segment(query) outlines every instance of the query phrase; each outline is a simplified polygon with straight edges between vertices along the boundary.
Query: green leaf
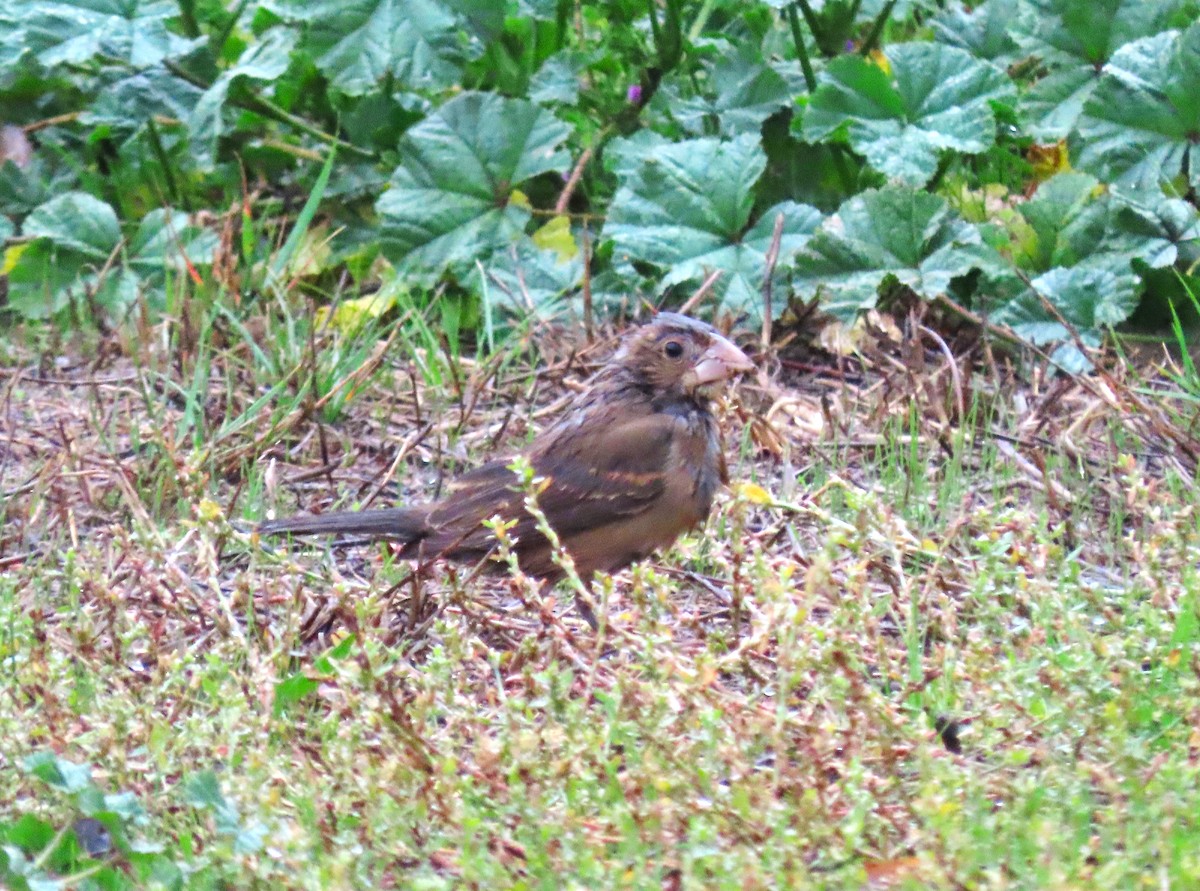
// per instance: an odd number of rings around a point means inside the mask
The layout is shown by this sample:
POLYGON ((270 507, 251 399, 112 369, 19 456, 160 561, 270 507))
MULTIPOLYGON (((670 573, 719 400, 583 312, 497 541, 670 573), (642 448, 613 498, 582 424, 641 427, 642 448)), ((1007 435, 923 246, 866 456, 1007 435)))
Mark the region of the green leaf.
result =
POLYGON ((531 242, 523 242, 492 256, 482 267, 484 279, 480 279, 478 272, 470 280, 471 288, 475 293, 484 294, 493 305, 505 306, 522 315, 536 314, 543 319, 559 308, 563 296, 577 292, 582 280, 583 266, 581 254, 566 261, 554 250, 539 248, 531 242))
POLYGON ((194 268, 209 265, 218 242, 218 234, 194 224, 185 213, 159 208, 147 214, 121 252, 122 236, 115 213, 109 205, 83 192, 69 192, 36 208, 26 219, 21 234, 36 240, 6 250, 6 265, 10 265, 9 292, 11 307, 26 318, 44 318, 59 312, 73 296, 87 291, 98 306, 116 319, 148 289, 152 295, 159 296, 166 273, 184 274, 188 260, 194 268), (125 264, 113 265, 122 258, 125 264))
POLYGON ((220 238, 215 231, 198 226, 186 213, 160 207, 146 215, 129 241, 126 250, 127 264, 142 276, 161 282, 160 274, 166 271, 183 272, 187 266, 186 260, 196 267, 210 265, 220 238))
POLYGON ((318 67, 338 90, 350 95, 362 95, 374 89, 386 77, 396 78, 409 90, 432 90, 448 87, 459 81, 467 49, 454 11, 436 0, 333 0, 313 3, 305 0, 269 0, 263 5, 287 21, 304 23, 301 47, 312 54, 318 67))
POLYGON ((557 104, 572 105, 577 101, 581 78, 587 67, 596 61, 598 54, 581 52, 576 50, 562 50, 548 57, 531 79, 529 85, 528 96, 530 100, 542 105, 557 104))
POLYGON ((67 793, 76 793, 91 786, 91 767, 86 764, 78 764, 57 756, 54 752, 46 751, 27 756, 23 763, 24 770, 42 780, 51 786, 67 793))
POLYGON ((720 134, 758 133, 764 121, 775 112, 792 104, 793 96, 788 84, 780 74, 764 63, 761 53, 754 46, 745 45, 736 53, 722 56, 708 68, 706 88, 703 95, 691 98, 672 110, 683 128, 694 134, 710 133, 710 124, 715 123, 720 134))
POLYGON ((15 228, 8 217, 0 215, 0 246, 15 233, 15 228))
POLYGON ((1098 68, 1106 62, 1118 48, 1131 41, 1158 33, 1170 27, 1172 16, 1181 6, 1180 0, 1089 0, 1085 3, 1074 0, 1022 0, 1023 4, 1016 28, 1016 38, 1024 48, 1038 55, 1044 63, 1054 66, 1082 64, 1098 68))
POLYGON ((960 0, 947 9, 931 23, 939 42, 965 50, 976 58, 989 60, 999 65, 1007 65, 1015 59, 1019 49, 1012 35, 1019 8, 1019 0, 989 0, 968 10, 960 0))
POLYGON ((1079 127, 1082 143, 1077 166, 1118 184, 1153 189, 1187 169, 1191 188, 1200 188, 1200 21, 1183 32, 1171 31, 1134 41, 1118 50, 1104 69, 1099 83, 1085 105, 1079 127))
POLYGON ((1025 254, 1022 266, 1043 272, 1057 266, 1068 267, 1098 259, 1107 264, 1114 257, 1130 262, 1136 258, 1151 268, 1169 266, 1177 260, 1180 244, 1200 238, 1200 226, 1195 208, 1185 201, 1166 197, 1161 192, 1133 193, 1105 190, 1091 175, 1075 172, 1063 172, 1043 183, 1033 197, 1016 207, 1035 233, 1033 248, 1025 254))
POLYGON ((22 234, 27 237, 51 239, 58 246, 78 252, 88 259, 102 263, 106 262, 120 239, 120 229, 116 214, 108 204, 84 192, 69 192, 38 207, 29 214, 22 228, 22 234))
POLYGON ((765 168, 766 159, 756 135, 745 134, 729 141, 698 139, 661 146, 632 169, 621 162, 621 185, 611 204, 602 236, 612 240, 619 262, 643 261, 666 270, 661 287, 700 280, 710 271, 721 270, 724 274, 716 287, 727 305, 738 310, 756 307, 765 272, 765 259, 778 213, 785 217, 778 264, 786 267, 820 221, 819 210, 787 201, 764 212, 748 230, 754 199, 754 186, 765 168))
POLYGON ((389 188, 375 204, 382 217, 381 237, 385 253, 397 262, 400 271, 428 283, 436 280, 446 268, 458 274, 469 271, 477 260, 522 238, 530 213, 513 198, 516 187, 541 174, 565 169, 570 158, 559 146, 570 133, 566 125, 532 103, 484 93, 463 93, 406 133, 399 146, 400 165, 394 172, 389 188))
POLYGON ((189 82, 174 76, 161 66, 125 77, 105 87, 82 117, 86 124, 107 124, 116 129, 128 132, 140 130, 148 120, 158 117, 186 121, 192 113, 203 91, 189 82))
POLYGON ((210 88, 199 97, 188 120, 188 125, 192 138, 193 155, 201 169, 210 170, 214 167, 218 138, 223 133, 222 113, 230 91, 238 83, 245 80, 268 82, 280 77, 287 70, 291 53, 295 45, 296 36, 284 28, 275 28, 268 32, 262 40, 249 46, 242 54, 237 63, 218 77, 210 88))
POLYGON ((1064 260, 1061 240, 1069 224, 1078 218, 1082 211, 1092 200, 1098 181, 1089 175, 1076 172, 1065 172, 1056 175, 1040 185, 1033 197, 1018 206, 1018 210, 1035 232, 1035 242, 1027 266, 1042 272, 1056 265, 1073 265, 1064 260))
POLYGON ((1086 101, 1098 84, 1102 67, 1121 46, 1135 39, 1156 34, 1165 29, 1180 0, 1090 0, 1084 4, 1077 0, 1027 0, 1019 19, 1018 41, 1025 50, 1038 56, 1049 71, 1020 99, 1019 108, 1035 138, 1049 142, 1065 137, 1073 130, 1086 101))
POLYGON ((1008 326, 1019 336, 1038 346, 1064 341, 1052 354, 1052 359, 1069 373, 1089 371, 1090 361, 1073 341, 1072 329, 1086 347, 1097 348, 1102 340, 1102 331, 1125 320, 1137 305, 1137 281, 1135 275, 1118 261, 1113 263, 1095 262, 1070 268, 1057 267, 1036 278, 1022 295, 996 310, 991 317, 995 323, 1008 326), (1071 327, 1066 326, 1043 303, 1044 298, 1071 327))
POLYGON ((816 142, 830 138, 843 138, 876 169, 890 177, 918 184, 926 183, 937 168, 939 152, 947 150, 976 155, 995 144, 995 121, 990 102, 1007 101, 1015 96, 1014 86, 1004 72, 960 49, 931 43, 909 43, 890 46, 884 51, 891 68, 891 77, 870 61, 858 56, 840 56, 820 75, 819 84, 802 119, 801 132, 805 141, 816 142))
POLYGON ((956 216, 942 197, 909 188, 895 186, 863 193, 845 202, 835 215, 826 220, 797 258, 795 284, 824 296, 823 309, 844 320, 875 306, 880 285, 892 279, 929 300, 946 292, 951 280, 979 264, 973 249, 983 246, 978 229, 956 216))
POLYGON ((181 56, 197 45, 197 41, 188 40, 168 30, 168 21, 178 16, 178 5, 170 0, 93 0, 24 2, 18 0, 0 15, 20 23, 22 43, 43 66, 81 65, 98 58, 107 61, 116 61, 137 69, 159 63, 165 58, 181 56))
POLYGON ((34 240, 8 247, 5 252, 5 266, 8 270, 9 305, 15 312, 28 319, 49 317, 63 308, 79 287, 95 289, 100 270, 108 265, 120 241, 121 234, 115 212, 108 204, 84 192, 69 192, 36 207, 26 218, 22 230, 24 237, 34 240))
POLYGON ((260 850, 267 831, 263 824, 257 822, 243 827, 236 804, 224 796, 214 771, 206 770, 189 776, 183 783, 184 801, 195 807, 212 811, 217 832, 221 835, 231 837, 235 853, 242 854, 254 853, 260 850))

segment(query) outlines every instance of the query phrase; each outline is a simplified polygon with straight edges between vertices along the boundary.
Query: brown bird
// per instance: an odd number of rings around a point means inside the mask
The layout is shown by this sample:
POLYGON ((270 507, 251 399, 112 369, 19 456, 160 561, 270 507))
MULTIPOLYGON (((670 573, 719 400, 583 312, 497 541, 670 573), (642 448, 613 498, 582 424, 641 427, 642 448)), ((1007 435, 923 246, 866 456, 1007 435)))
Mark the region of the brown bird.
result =
MULTIPOLYGON (((616 354, 554 424, 535 437, 522 452, 542 483, 536 501, 585 582, 597 571, 615 572, 667 545, 708 516, 717 487, 728 480, 725 461, 710 399, 726 380, 754 367, 743 352, 709 325, 679 314, 664 312, 625 336, 616 354)), ((482 523, 494 517, 516 522, 509 533, 522 571, 552 583, 564 575, 552 558, 552 548, 524 506, 525 494, 507 458, 488 463, 460 477, 442 499, 421 506, 291 517, 262 523, 262 534, 356 534, 399 540, 403 558, 479 561, 495 551, 495 537, 482 523)))

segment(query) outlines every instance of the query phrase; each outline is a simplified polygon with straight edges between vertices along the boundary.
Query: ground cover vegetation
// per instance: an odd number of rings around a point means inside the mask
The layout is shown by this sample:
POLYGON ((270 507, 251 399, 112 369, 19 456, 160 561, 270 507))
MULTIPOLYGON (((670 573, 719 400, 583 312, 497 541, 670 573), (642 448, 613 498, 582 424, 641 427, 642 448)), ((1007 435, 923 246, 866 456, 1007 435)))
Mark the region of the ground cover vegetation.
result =
POLYGON ((402 2, 0 1, 0 777, 0 883, 20 887, 1082 888, 1189 887, 1200 881, 1200 689, 1195 417, 1200 385, 1188 343, 1200 291, 1200 10, 1192 0, 805 0, 801 2, 402 2), (288 548, 256 537, 253 522, 273 511, 428 499, 450 475, 530 436, 587 382, 627 320, 681 304, 731 330, 760 366, 723 410, 733 485, 708 523, 664 555, 598 585, 604 623, 595 634, 569 609, 569 586, 547 596, 518 574, 497 581, 451 567, 419 580, 383 546, 288 548), (1166 325, 1174 352, 1132 347, 1129 325, 1166 325))

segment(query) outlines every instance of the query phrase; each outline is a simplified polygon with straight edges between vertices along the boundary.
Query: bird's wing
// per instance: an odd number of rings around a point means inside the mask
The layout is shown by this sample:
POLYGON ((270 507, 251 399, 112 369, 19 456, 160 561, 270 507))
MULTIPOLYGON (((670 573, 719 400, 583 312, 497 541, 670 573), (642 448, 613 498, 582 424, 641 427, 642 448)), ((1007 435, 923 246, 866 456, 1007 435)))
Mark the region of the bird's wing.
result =
MULTIPOLYGON (((530 458, 535 474, 546 482, 537 497, 538 505, 561 538, 642 513, 661 497, 667 485, 667 471, 676 422, 668 415, 654 414, 601 425, 584 425, 575 435, 558 438, 543 451, 534 451, 530 458)), ((428 542, 434 549, 489 550, 493 544, 491 532, 479 524, 494 516, 517 521, 511 535, 529 542, 536 533, 536 522, 524 509, 524 496, 508 461, 493 461, 461 477, 452 492, 429 512, 428 523, 439 532, 428 542)))

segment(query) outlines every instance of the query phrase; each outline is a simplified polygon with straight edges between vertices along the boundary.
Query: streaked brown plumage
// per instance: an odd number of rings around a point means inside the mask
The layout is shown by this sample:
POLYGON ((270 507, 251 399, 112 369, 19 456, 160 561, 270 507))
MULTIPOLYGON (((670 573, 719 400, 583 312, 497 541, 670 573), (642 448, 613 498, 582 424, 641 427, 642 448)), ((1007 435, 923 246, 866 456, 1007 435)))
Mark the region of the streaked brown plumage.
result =
MULTIPOLYGON (((626 335, 617 353, 555 423, 536 437, 523 452, 538 477, 546 479, 537 502, 585 580, 598 571, 614 572, 674 541, 678 535, 707 518, 717 487, 727 479, 718 428, 708 403, 714 388, 753 365, 739 349, 706 324, 678 314, 664 313, 626 335)), ((261 524, 264 534, 359 534, 401 541, 403 558, 481 560, 494 550, 493 533, 481 524, 494 516, 517 521, 511 532, 522 571, 550 582, 562 577, 548 544, 523 506, 523 498, 508 458, 492 461, 460 477, 443 499, 421 506, 291 517, 261 524)))

